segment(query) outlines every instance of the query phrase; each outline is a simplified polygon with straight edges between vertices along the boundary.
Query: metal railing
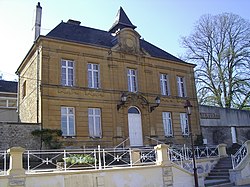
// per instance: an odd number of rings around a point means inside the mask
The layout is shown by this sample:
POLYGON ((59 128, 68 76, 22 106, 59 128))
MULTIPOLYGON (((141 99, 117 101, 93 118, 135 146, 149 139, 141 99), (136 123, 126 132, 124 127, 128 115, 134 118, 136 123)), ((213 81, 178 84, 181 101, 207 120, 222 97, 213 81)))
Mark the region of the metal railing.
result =
POLYGON ((232 162, 233 168, 234 169, 240 164, 247 155, 248 154, 247 145, 245 142, 238 151, 233 155, 231 155, 232 162))
POLYGON ((129 141, 129 137, 127 138, 113 148, 116 149, 121 149, 119 148, 124 149, 126 146, 126 142, 129 141))
MULTIPOLYGON (((191 148, 187 147, 185 145, 182 147, 175 147, 169 148, 168 152, 170 161, 184 169, 190 172, 194 171, 193 170, 192 152, 191 148)), ((217 157, 219 156, 219 153, 218 146, 208 147, 209 146, 201 147, 196 146, 195 149, 195 158, 198 159, 206 158, 217 157)))
MULTIPOLYGON (((218 157, 219 155, 219 153, 218 146, 208 146, 196 146, 194 147, 195 157, 197 159, 205 158, 218 157)), ((169 148, 174 151, 180 154, 184 157, 184 160, 188 160, 192 159, 192 149, 184 145, 184 146, 180 148, 174 147, 169 148)))
POLYGON ((150 164, 153 165, 156 161, 155 150, 147 148, 133 149, 130 148, 126 149, 101 149, 99 145, 97 149, 71 150, 30 150, 25 152, 24 156, 24 160, 26 164, 24 166, 27 170, 27 172, 35 172, 50 171, 59 170, 61 171, 91 169, 104 169, 114 167, 132 167, 140 165, 150 164), (71 158, 74 161, 68 162, 71 158), (83 160, 89 159, 90 160, 87 162, 83 160), (83 164, 79 164, 82 160, 83 164))
POLYGON ((186 170, 187 171, 192 172, 193 170, 193 163, 192 159, 186 159, 184 155, 183 156, 180 152, 173 150, 175 149, 168 149, 169 158, 171 162, 180 167, 186 170))
POLYGON ((8 157, 7 151, 0 151, 0 177, 2 175, 6 175, 7 173, 7 168, 8 170, 7 165, 7 155, 8 157))
POLYGON ((146 138, 155 142, 156 142, 156 145, 161 144, 165 144, 165 142, 158 140, 158 139, 147 136, 145 136, 146 138))

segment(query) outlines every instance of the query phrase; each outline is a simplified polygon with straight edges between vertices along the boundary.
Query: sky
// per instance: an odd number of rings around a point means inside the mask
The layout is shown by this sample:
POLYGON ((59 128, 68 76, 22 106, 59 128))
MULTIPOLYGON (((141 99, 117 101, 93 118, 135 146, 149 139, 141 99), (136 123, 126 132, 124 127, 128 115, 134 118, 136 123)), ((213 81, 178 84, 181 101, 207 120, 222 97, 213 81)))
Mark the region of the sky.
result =
POLYGON ((0 0, 0 77, 6 80, 13 80, 17 79, 15 72, 33 44, 34 40, 35 9, 38 2, 40 2, 42 9, 41 35, 45 35, 62 21, 66 22, 70 19, 81 21, 81 25, 102 30, 108 31, 115 19, 118 9, 122 7, 132 23, 137 26, 136 30, 145 40, 178 57, 185 53, 185 49, 181 45, 181 37, 190 35, 194 29, 194 25, 202 15, 207 14, 215 15, 227 12, 236 14, 247 20, 250 20, 250 0, 69 0, 0 0))

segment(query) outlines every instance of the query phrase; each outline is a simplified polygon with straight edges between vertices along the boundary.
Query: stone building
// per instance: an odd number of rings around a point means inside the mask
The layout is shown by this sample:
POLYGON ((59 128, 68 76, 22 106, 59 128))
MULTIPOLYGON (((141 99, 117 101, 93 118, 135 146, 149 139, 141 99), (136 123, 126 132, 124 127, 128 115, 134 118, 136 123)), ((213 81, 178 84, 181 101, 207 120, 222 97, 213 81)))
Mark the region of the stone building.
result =
POLYGON ((36 123, 41 123, 42 128, 61 129, 63 133, 62 138, 66 146, 94 146, 99 145, 107 147, 117 145, 123 142, 127 146, 139 146, 156 144, 158 140, 168 143, 188 143, 189 127, 186 112, 183 106, 186 100, 190 100, 193 106, 191 121, 194 134, 200 134, 198 106, 195 88, 193 64, 187 63, 144 40, 136 30, 136 26, 132 24, 121 7, 118 12, 114 23, 111 28, 107 31, 82 26, 79 21, 71 20, 60 23, 45 36, 39 36, 18 68, 17 73, 19 77, 18 111, 21 122, 36 123))

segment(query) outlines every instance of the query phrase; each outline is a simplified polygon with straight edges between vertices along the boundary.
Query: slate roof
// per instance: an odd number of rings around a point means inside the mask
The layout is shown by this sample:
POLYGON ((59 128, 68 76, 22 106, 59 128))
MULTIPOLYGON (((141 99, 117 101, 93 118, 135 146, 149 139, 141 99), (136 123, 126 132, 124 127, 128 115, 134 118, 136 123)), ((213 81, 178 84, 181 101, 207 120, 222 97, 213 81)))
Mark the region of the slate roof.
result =
POLYGON ((0 80, 0 92, 4 92, 17 93, 17 87, 18 83, 13 81, 10 81, 0 80))
MULTIPOLYGON (((110 32, 83 26, 80 25, 80 22, 70 20, 66 23, 67 22, 62 22, 59 24, 44 37, 51 38, 66 41, 79 43, 86 44, 103 47, 111 48, 117 44, 117 42, 112 34, 113 31, 116 31, 116 29, 128 27, 133 29, 137 28, 131 22, 127 16, 121 6, 118 12, 116 20, 112 27, 111 26, 110 32)), ((141 48, 153 57, 180 62, 185 62, 163 50, 144 40, 140 39, 141 48)))

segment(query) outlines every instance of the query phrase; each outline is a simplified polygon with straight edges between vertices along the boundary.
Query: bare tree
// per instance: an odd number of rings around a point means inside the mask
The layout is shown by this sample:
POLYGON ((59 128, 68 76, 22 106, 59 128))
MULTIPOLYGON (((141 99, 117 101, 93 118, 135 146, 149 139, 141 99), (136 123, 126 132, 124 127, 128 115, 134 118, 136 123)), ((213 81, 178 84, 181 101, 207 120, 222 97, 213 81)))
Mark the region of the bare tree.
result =
POLYGON ((182 37, 182 41, 183 47, 187 49, 184 60, 192 62, 197 64, 195 71, 197 91, 199 102, 201 104, 212 105, 229 108, 245 109, 249 107, 250 101, 250 23, 246 20, 237 15, 229 13, 224 13, 216 16, 208 15, 202 16, 195 26, 194 32, 187 37, 182 37))

